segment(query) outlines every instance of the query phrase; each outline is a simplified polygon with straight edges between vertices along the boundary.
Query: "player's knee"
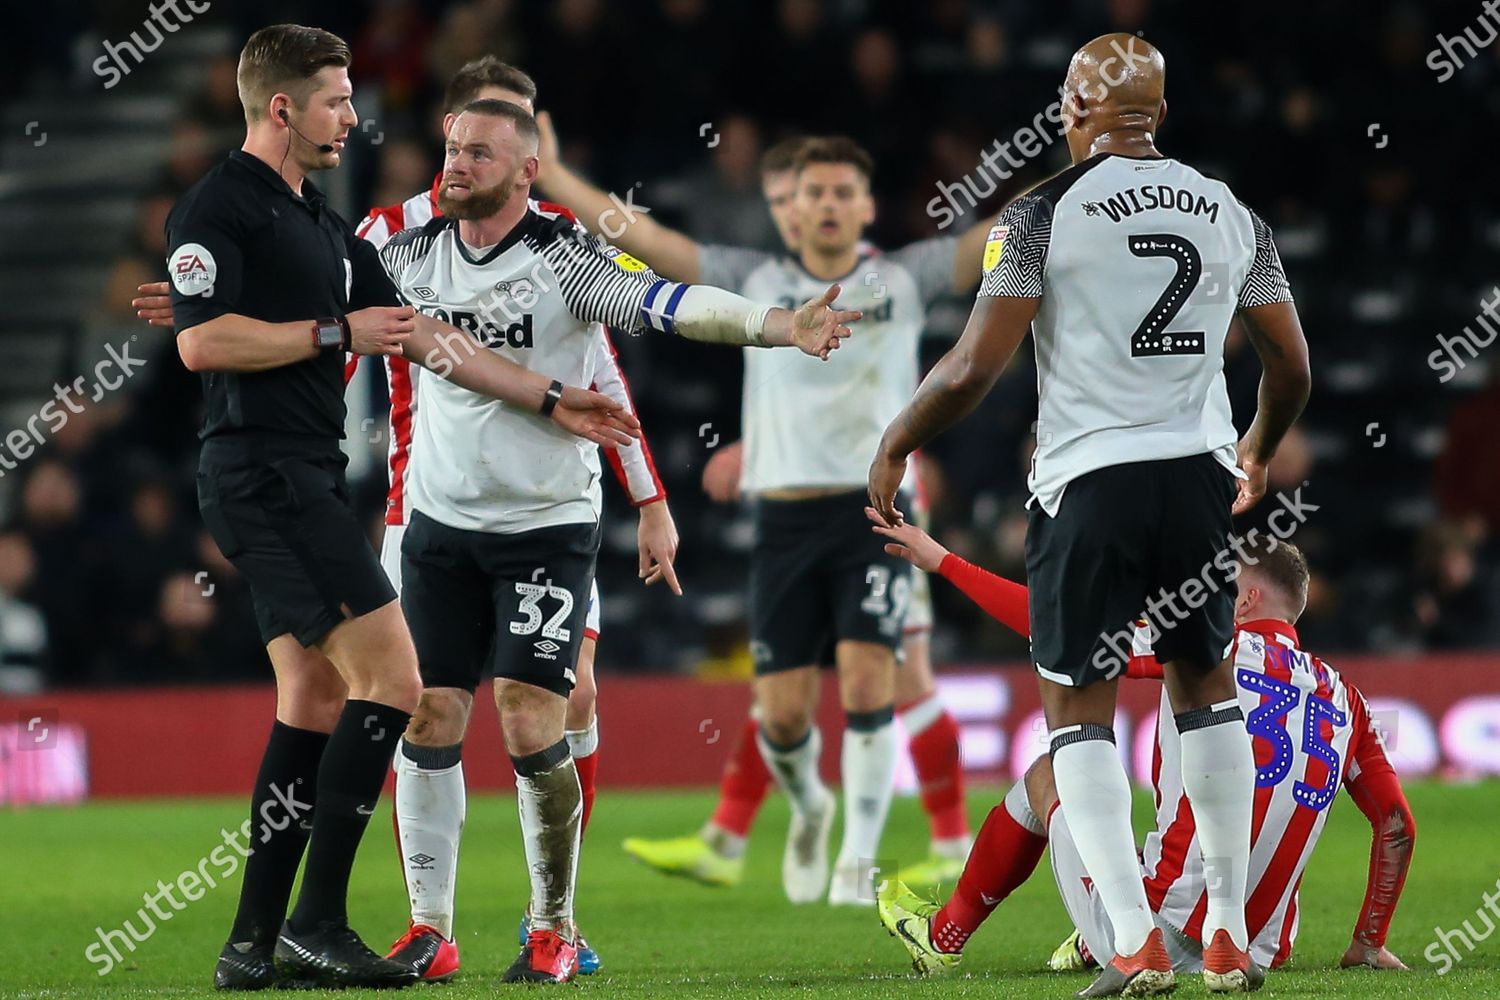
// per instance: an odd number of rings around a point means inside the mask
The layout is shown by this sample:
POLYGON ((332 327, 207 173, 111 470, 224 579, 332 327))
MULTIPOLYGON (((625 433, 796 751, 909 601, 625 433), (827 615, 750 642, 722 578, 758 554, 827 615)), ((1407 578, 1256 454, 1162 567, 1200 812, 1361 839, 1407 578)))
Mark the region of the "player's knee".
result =
POLYGON ((790 706, 781 706, 776 710, 763 710, 760 722, 761 729, 766 739, 776 746, 789 747, 800 743, 806 736, 812 725, 812 711, 790 706))
POLYGON ((449 746, 463 741, 473 695, 456 688, 430 688, 421 692, 406 733, 406 739, 413 744, 425 746, 449 746))

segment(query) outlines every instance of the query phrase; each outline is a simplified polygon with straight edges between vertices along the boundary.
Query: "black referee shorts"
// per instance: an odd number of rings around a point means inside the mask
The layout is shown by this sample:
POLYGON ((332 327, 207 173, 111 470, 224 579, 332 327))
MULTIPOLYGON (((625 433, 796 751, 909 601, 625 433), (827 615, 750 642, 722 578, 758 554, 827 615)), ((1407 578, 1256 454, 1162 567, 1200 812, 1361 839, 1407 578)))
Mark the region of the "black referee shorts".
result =
POLYGON ((1035 504, 1030 508, 1026 544, 1032 661, 1041 677, 1077 688, 1124 673, 1134 624, 1152 605, 1158 609, 1148 619, 1161 630, 1152 648, 1162 663, 1179 658, 1206 666, 1222 662, 1232 637, 1235 591, 1216 564, 1228 549, 1236 478, 1209 453, 1178 459, 1121 464, 1096 470, 1069 482, 1055 518, 1035 504), (1171 605, 1161 602, 1162 592, 1171 598, 1171 605))
POLYGON ((204 447, 197 478, 199 508, 205 524, 223 554, 250 585, 260 635, 265 643, 288 632, 305 647, 318 643, 340 622, 372 612, 397 598, 352 507, 345 477, 346 457, 338 450, 277 457, 255 462, 216 446, 211 439, 204 447))
POLYGON ((903 639, 903 626, 912 595, 910 563, 884 552, 885 539, 874 533, 863 509, 868 502, 863 490, 804 500, 758 500, 754 516, 755 536, 751 556, 750 590, 751 648, 757 676, 812 665, 832 666, 837 641, 849 640, 877 643, 898 652, 903 639))
POLYGON ((474 692, 486 674, 525 682, 567 697, 576 682, 576 664, 583 640, 601 533, 598 522, 557 525, 509 534, 464 530, 445 525, 415 510, 401 542, 402 606, 414 639, 424 687, 454 687, 474 692))

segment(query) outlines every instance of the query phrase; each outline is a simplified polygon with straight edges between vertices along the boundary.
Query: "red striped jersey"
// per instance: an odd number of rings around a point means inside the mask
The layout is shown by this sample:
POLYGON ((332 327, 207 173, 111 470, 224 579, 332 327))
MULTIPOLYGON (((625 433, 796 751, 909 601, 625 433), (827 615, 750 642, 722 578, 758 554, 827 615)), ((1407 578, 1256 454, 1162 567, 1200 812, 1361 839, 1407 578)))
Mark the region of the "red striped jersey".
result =
MULTIPOLYGON (((384 357, 390 404, 390 431, 388 451, 389 479, 386 520, 387 525, 405 525, 411 510, 408 488, 412 438, 417 402, 418 372, 404 357, 384 357)), ((441 214, 438 204, 440 173, 429 190, 417 193, 398 204, 372 209, 357 228, 355 234, 381 248, 402 229, 420 227, 441 214)), ((658 474, 643 431, 642 436, 626 447, 603 449, 609 464, 635 507, 666 498, 666 492, 658 474)), ((636 412, 629 387, 607 329, 601 326, 602 348, 593 353, 597 360, 592 387, 623 404, 630 413, 636 412)), ((554 203, 531 201, 531 210, 559 214, 576 223, 576 218, 569 209, 554 203)), ((346 364, 345 382, 352 378, 360 356, 352 355, 346 364)))
MULTIPOLYGON (((1264 966, 1275 967, 1288 959, 1298 927, 1298 890, 1304 870, 1327 820, 1328 810, 1342 783, 1353 791, 1363 770, 1390 769, 1363 696, 1324 661, 1300 649, 1295 628, 1282 620, 1258 620, 1238 627, 1231 656, 1239 700, 1253 743, 1256 768, 1251 854, 1247 879, 1246 919, 1253 958, 1264 966)), ((1181 742, 1163 690, 1153 771, 1158 819, 1142 850, 1148 900, 1161 919, 1194 940, 1200 940, 1214 862, 1201 854, 1192 813, 1180 781, 1181 742)))

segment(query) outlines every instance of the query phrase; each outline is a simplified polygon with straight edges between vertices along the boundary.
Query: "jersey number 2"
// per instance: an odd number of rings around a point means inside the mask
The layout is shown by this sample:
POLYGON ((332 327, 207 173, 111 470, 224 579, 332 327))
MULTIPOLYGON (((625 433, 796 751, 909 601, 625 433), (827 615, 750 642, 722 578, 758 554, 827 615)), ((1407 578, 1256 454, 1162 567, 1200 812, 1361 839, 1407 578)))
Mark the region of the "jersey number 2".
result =
POLYGON ((1179 355, 1201 355, 1205 353, 1205 334, 1200 331, 1184 332, 1167 330, 1202 277, 1203 267, 1201 256, 1195 245, 1185 237, 1173 234, 1138 234, 1126 236, 1129 249, 1135 257, 1148 258, 1166 257, 1176 262, 1177 268, 1172 280, 1162 292, 1151 310, 1140 322, 1131 338, 1131 357, 1153 357, 1179 355))
MULTIPOLYGON (((1252 736, 1264 740, 1274 750, 1271 759, 1256 770, 1256 788, 1277 786, 1289 776, 1294 757, 1293 739, 1282 720, 1294 711, 1302 695, 1302 690, 1292 684, 1252 670, 1240 669, 1237 678, 1240 686, 1264 699, 1248 716, 1245 726, 1252 736)), ((1337 727, 1347 723, 1346 714, 1326 699, 1309 694, 1304 709, 1300 748, 1305 755, 1326 765, 1328 773, 1321 785, 1313 785, 1298 779, 1294 784, 1293 797, 1297 803, 1314 811, 1326 809, 1336 795, 1341 768, 1339 754, 1322 735, 1323 722, 1330 722, 1337 727)))

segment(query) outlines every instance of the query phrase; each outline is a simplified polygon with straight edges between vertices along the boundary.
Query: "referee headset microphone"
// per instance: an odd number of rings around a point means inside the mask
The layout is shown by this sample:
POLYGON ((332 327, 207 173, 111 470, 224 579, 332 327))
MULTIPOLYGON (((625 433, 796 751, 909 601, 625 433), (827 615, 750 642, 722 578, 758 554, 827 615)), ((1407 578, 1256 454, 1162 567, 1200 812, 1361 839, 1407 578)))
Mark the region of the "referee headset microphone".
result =
POLYGON ((288 113, 284 107, 278 110, 279 117, 296 136, 306 142, 317 147, 319 151, 326 154, 334 151, 335 147, 330 143, 315 143, 305 135, 295 126, 290 121, 288 113))

